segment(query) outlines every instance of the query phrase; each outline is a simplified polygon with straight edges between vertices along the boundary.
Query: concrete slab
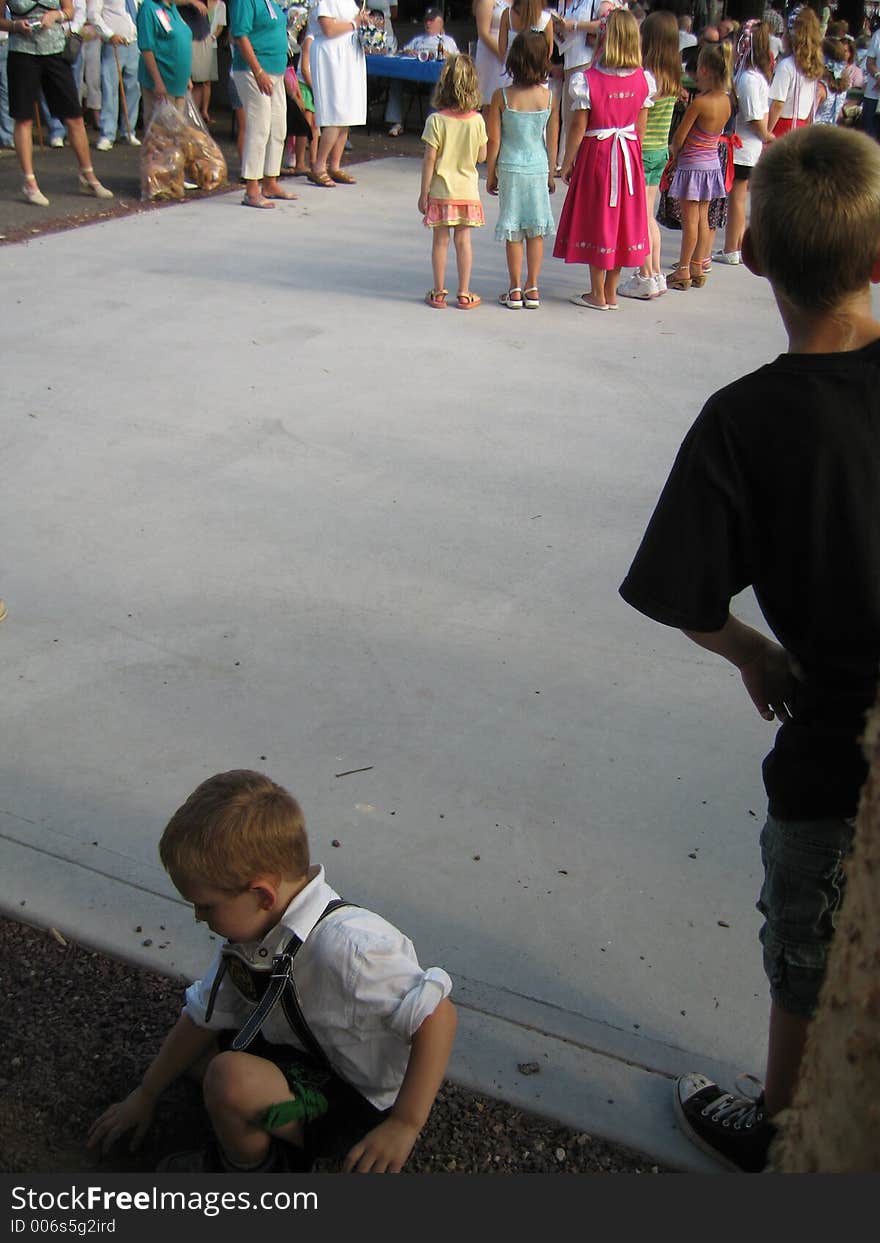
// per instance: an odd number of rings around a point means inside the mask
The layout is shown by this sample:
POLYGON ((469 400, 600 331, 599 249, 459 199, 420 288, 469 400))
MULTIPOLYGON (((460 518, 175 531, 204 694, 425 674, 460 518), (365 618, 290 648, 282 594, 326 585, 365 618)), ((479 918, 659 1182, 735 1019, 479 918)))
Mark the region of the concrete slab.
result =
MULTIPOLYGON (((488 225, 475 239, 474 287, 486 301, 476 313, 432 312, 420 300, 430 282, 429 239, 417 216, 418 164, 394 158, 360 166, 356 188, 313 189, 273 212, 242 211, 236 193, 0 250, 4 313, 4 552, 0 590, 11 612, 2 629, 4 726, 0 908, 136 962, 190 976, 211 948, 157 864, 156 841, 166 818, 205 775, 230 767, 260 767, 302 799, 316 857, 342 893, 384 913, 412 935, 424 964, 442 963, 454 977, 463 1022, 451 1072, 456 1079, 688 1169, 715 1169, 673 1129, 670 1076, 697 1068, 729 1082, 739 1070, 762 1071, 767 1003, 756 938, 762 755, 771 741, 730 670, 628 609, 616 594, 681 438, 709 392, 785 348, 769 288, 742 269, 715 269, 705 289, 624 306, 611 320, 572 308, 565 298, 584 287, 583 271, 547 259, 539 314, 512 314, 492 303, 506 283, 503 247, 491 237, 497 204, 486 197, 488 225), (542 1073, 524 1077, 517 1064, 535 1060, 542 1073)), ((746 619, 758 618, 750 595, 736 603, 746 619)))

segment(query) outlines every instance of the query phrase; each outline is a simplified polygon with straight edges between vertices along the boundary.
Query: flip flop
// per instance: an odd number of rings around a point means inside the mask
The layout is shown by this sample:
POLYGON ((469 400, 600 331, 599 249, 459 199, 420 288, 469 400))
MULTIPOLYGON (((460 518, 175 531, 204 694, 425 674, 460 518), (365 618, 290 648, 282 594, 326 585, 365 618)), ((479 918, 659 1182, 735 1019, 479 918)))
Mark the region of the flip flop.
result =
POLYGON ((241 205, 248 207, 262 209, 274 209, 275 204, 269 201, 267 197, 262 197, 258 200, 253 200, 246 196, 241 199, 241 205))
POLYGON ((275 199, 285 201, 291 201, 299 199, 299 195, 292 192, 281 191, 273 193, 264 193, 263 198, 269 200, 275 199))
POLYGON ((310 171, 305 174, 309 182, 319 187, 326 188, 335 188, 335 181, 330 177, 326 171, 319 174, 310 171))

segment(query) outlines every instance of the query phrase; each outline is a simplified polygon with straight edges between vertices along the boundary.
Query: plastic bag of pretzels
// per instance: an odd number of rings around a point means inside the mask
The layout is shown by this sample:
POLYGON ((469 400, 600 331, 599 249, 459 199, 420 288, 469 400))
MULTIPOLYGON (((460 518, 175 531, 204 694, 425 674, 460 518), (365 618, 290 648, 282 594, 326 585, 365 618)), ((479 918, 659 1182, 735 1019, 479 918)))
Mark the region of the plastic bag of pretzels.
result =
POLYGON ((158 100, 144 138, 141 153, 141 201, 155 201, 165 199, 184 199, 186 181, 193 183, 201 190, 214 190, 223 186, 227 179, 227 166, 222 152, 208 132, 191 96, 187 92, 182 111, 171 99, 158 100))

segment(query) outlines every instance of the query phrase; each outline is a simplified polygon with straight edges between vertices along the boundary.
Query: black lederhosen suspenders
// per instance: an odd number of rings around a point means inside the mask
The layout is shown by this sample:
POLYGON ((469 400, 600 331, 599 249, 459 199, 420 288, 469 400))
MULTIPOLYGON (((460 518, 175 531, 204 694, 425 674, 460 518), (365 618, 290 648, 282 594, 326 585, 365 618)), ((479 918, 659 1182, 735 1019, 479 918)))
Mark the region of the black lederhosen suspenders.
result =
MULTIPOLYGON (((244 1052, 253 1041, 280 1000, 286 1018, 292 1030, 306 1050, 322 1065, 329 1065, 329 1060, 305 1020, 297 993, 293 971, 293 962, 304 942, 294 933, 281 951, 273 957, 270 976, 258 1003, 231 1043, 230 1049, 244 1052)), ((226 974, 230 959, 234 957, 240 965, 243 961, 236 955, 224 953, 210 992, 205 1018, 206 1022, 210 1021, 219 988, 226 974)), ((311 930, 334 911, 352 904, 339 897, 330 901, 311 930)), ((249 970, 250 977, 266 975, 266 971, 249 970)))

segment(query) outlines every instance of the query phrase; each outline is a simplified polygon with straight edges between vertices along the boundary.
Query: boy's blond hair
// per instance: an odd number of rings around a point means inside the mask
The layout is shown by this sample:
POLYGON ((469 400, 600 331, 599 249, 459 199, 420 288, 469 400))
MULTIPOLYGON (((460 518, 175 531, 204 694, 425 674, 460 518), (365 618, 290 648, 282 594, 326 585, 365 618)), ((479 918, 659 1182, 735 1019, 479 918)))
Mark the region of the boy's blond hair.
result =
POLYGON ((635 19, 627 9, 614 9, 607 15, 604 39, 600 53, 601 63, 608 68, 624 68, 635 69, 641 67, 641 53, 639 28, 635 19))
POLYGON ((244 891, 257 876, 271 876, 286 880, 299 879, 308 872, 310 862, 308 841, 302 811, 295 798, 263 774, 247 770, 235 770, 215 775, 201 784, 174 814, 163 832, 159 847, 160 858, 169 874, 194 878, 216 888, 233 893, 244 891))
POLYGON ((880 147, 864 134, 834 126, 808 126, 792 132, 765 150, 751 177, 751 210, 749 240, 757 265, 779 293, 795 307, 833 311, 845 297, 867 287, 880 249, 880 147))

